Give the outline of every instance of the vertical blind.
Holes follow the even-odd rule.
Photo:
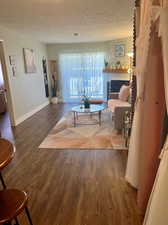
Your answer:
[[[106,94],[105,87],[105,81],[104,76],[102,71],[104,66],[104,53],[102,52],[98,52],[94,53],[90,53],[64,54],[60,54],[59,59],[59,65],[61,77],[61,86],[63,101],[66,102],[79,102],[84,94],[91,98],[95,99],[98,98],[104,99]]]

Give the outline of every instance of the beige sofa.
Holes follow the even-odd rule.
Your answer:
[[[126,111],[130,111],[131,109],[131,104],[127,101],[122,101],[118,98],[119,94],[120,93],[110,93],[110,99],[108,101],[108,107],[112,113],[112,117],[114,121],[114,125],[115,129],[119,132],[121,132],[123,128],[124,116]]]

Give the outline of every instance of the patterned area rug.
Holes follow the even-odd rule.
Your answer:
[[[78,114],[78,122],[83,124],[78,125],[74,128],[73,121],[73,115],[71,111],[62,118],[51,131],[38,148],[53,149],[65,149],[88,150],[114,150],[112,149],[126,150],[125,144],[125,140],[121,134],[117,134],[116,130],[114,129],[113,122],[111,118],[111,113],[107,110],[102,111],[102,123],[100,127],[99,124],[93,125],[98,119],[98,115],[94,114],[91,118],[88,114]]]

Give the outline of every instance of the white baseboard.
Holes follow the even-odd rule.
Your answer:
[[[14,126],[16,126],[23,122],[23,121],[27,119],[42,109],[50,103],[49,101],[48,101],[44,103],[39,106],[31,111],[25,114],[19,118],[15,120],[15,122]]]

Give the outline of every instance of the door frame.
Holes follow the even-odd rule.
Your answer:
[[[7,106],[7,111],[8,111],[11,124],[11,126],[15,126],[15,118],[14,109],[13,100],[11,92],[11,87],[9,79],[9,74],[7,64],[7,59],[5,55],[4,41],[0,39],[0,58],[2,69],[3,76],[4,82],[4,86],[6,90]]]

